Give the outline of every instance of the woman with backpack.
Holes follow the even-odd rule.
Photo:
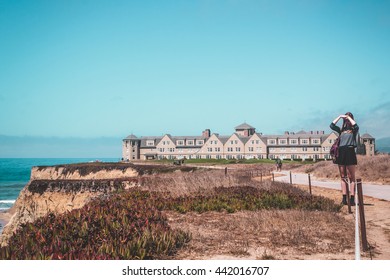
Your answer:
[[[341,185],[343,197],[342,202],[345,206],[347,203],[347,183],[342,179],[348,176],[350,183],[350,203],[353,207],[355,204],[355,175],[357,162],[356,151],[357,143],[356,138],[359,128],[355,121],[352,113],[348,112],[344,115],[340,115],[330,124],[330,128],[338,133],[340,139],[338,151],[338,156],[335,161],[338,166],[341,178]],[[343,123],[341,128],[335,124],[341,119],[343,119]]]

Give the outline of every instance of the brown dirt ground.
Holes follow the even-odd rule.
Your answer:
[[[342,260],[355,258],[354,245],[354,228],[355,218],[354,214],[349,214],[345,205],[340,213],[312,212],[307,212],[295,210],[285,210],[281,211],[273,210],[250,212],[246,211],[231,214],[218,212],[181,214],[174,212],[166,212],[171,226],[192,232],[192,239],[185,249],[181,250],[175,259],[201,259],[205,260],[216,259],[277,259],[288,260],[301,259],[324,260]],[[371,249],[362,253],[361,259],[390,260],[390,202],[369,197],[364,197],[366,223],[367,227],[367,239]],[[340,191],[336,190],[312,187],[313,194],[330,198],[339,203],[341,199]],[[306,190],[308,186],[297,186]]]
[[[354,259],[354,214],[348,214],[347,207],[343,207],[342,212],[337,214],[322,212],[307,212],[295,210],[287,210],[279,211],[275,210],[251,212],[245,211],[229,214],[225,212],[210,212],[201,214],[195,213],[180,214],[175,212],[166,212],[170,225],[174,228],[179,228],[191,232],[192,236],[191,242],[174,257],[178,259],[201,259],[205,260],[218,259],[281,259],[285,260],[304,259],[324,260],[333,259],[337,260]],[[371,247],[370,251],[362,252],[362,259],[390,260],[390,202],[365,196],[364,199],[368,241]],[[331,198],[338,204],[341,199],[341,193],[337,190],[316,187],[312,187],[313,194]],[[0,220],[7,223],[11,217],[11,213],[0,213]],[[297,186],[307,191],[308,186]]]

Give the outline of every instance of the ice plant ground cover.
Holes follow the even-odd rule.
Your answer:
[[[169,225],[163,210],[176,211],[180,213],[195,212],[202,213],[212,211],[231,213],[244,210],[249,211],[258,211],[264,209],[295,209],[334,212],[339,211],[341,206],[336,204],[331,200],[321,197],[312,197],[301,190],[280,184],[276,184],[274,189],[265,189],[247,186],[224,188],[215,188],[212,193],[205,195],[200,194],[171,197],[169,193],[142,191],[138,189],[123,191],[110,195],[106,195],[89,203],[82,208],[59,215],[50,214],[32,223],[24,224],[12,237],[7,247],[0,248],[0,259],[86,259],[90,260],[101,259],[169,259],[191,240],[191,234],[179,229],[173,230]]]

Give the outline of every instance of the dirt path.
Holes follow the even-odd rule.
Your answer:
[[[385,260],[390,260],[390,202],[385,200],[364,196],[364,206],[367,231],[367,237],[368,243],[374,248],[370,251],[373,254],[372,259]],[[312,191],[313,195],[320,195],[331,199],[338,203],[341,201],[341,192],[338,190],[329,189],[318,187],[312,187]],[[348,214],[347,207],[343,207],[342,212],[345,218],[349,219],[354,221],[355,217],[354,214]],[[364,252],[364,258],[371,259],[370,252]],[[299,187],[307,191],[309,187],[300,185]],[[354,208],[353,206],[352,212],[354,212]]]
[[[256,259],[313,260],[355,260],[354,241],[354,228],[355,218],[354,214],[348,214],[347,207],[343,207],[341,213],[335,214],[316,212],[307,213],[294,210],[272,211],[239,212],[231,214],[215,212],[210,212],[201,214],[195,213],[180,214],[175,212],[168,212],[169,223],[172,227],[186,230],[192,233],[192,240],[186,249],[181,251],[175,258],[180,259],[243,259],[252,260]],[[366,252],[361,251],[361,260],[390,260],[390,202],[370,197],[364,197],[367,238],[371,249]],[[339,190],[329,189],[313,186],[312,191],[313,195],[325,196],[340,204],[341,194]],[[296,185],[304,190],[308,192],[308,186]]]

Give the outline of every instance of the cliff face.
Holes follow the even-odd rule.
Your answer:
[[[36,167],[32,168],[31,179],[21,192],[13,207],[9,211],[12,216],[9,222],[4,228],[0,238],[0,246],[6,245],[10,237],[19,225],[28,222],[33,222],[38,218],[46,215],[51,212],[59,214],[75,209],[83,207],[87,202],[94,198],[116,190],[128,188],[134,185],[134,179],[146,170],[152,170],[146,168],[140,169],[133,165],[115,164],[108,165],[104,164],[99,165],[95,164],[80,164],[76,165],[45,167]]]
[[[86,164],[68,165],[48,167],[33,167],[31,175],[31,179],[21,192],[18,198],[8,214],[13,215],[0,236],[0,246],[5,246],[12,235],[18,228],[22,224],[33,221],[50,213],[59,214],[83,207],[87,203],[95,198],[107,195],[114,191],[138,187],[144,190],[151,191],[168,192],[177,196],[193,193],[205,193],[215,187],[240,185],[241,176],[225,175],[223,170],[206,171],[200,170],[193,172],[198,168],[165,166],[153,166],[126,164],[97,164]]]

